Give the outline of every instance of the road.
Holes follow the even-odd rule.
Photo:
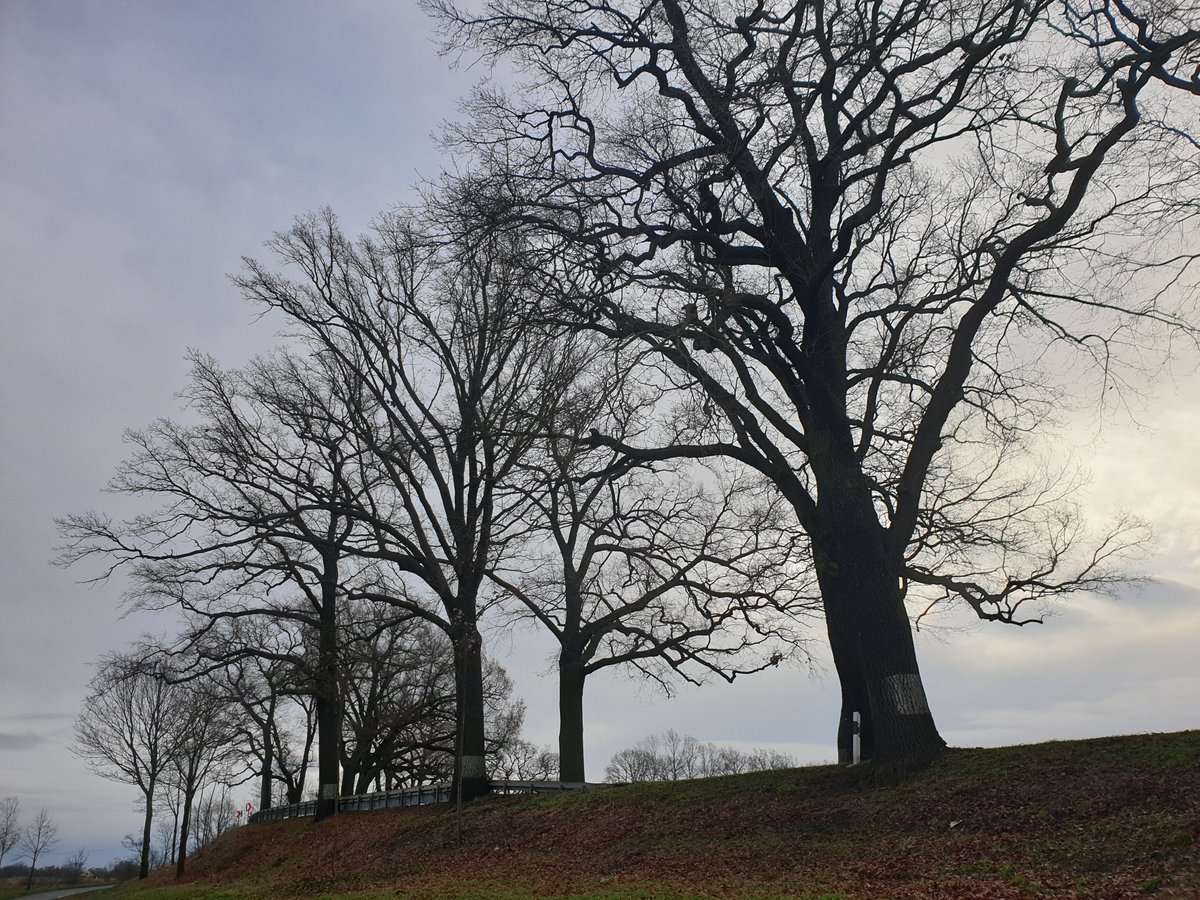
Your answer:
[[[104,885],[95,887],[69,888],[34,894],[23,895],[21,900],[56,900],[81,894],[106,890],[114,885]]]

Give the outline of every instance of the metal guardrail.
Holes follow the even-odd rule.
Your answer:
[[[495,794],[525,794],[556,793],[564,791],[584,790],[607,787],[607,783],[577,782],[500,780],[489,782],[490,791]]]
[[[338,801],[338,813],[443,803],[453,801],[452,784],[447,781],[419,787],[342,797]],[[574,782],[500,780],[489,782],[490,793],[503,795],[552,793],[601,787],[600,783]],[[309,801],[257,811],[250,816],[249,823],[254,824],[315,816],[316,801]]]

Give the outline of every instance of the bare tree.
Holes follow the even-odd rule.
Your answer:
[[[43,807],[29,824],[21,832],[20,846],[25,856],[29,861],[29,871],[26,886],[26,891],[31,890],[38,859],[45,853],[54,849],[58,843],[58,827],[47,808]]]
[[[342,643],[346,660],[341,672],[345,710],[342,749],[343,794],[365,794],[397,760],[409,755],[414,749],[436,745],[449,746],[454,734],[454,675],[453,654],[442,635],[423,622],[387,606],[361,602],[344,618]],[[435,719],[444,728],[440,742],[428,726]]]
[[[347,424],[370,457],[372,483],[386,482],[388,490],[364,493],[353,513],[371,537],[355,551],[388,567],[377,585],[353,592],[355,596],[397,606],[443,630],[454,648],[461,765],[455,777],[467,799],[486,789],[483,659],[479,619],[490,603],[486,573],[524,527],[520,507],[508,499],[503,488],[528,447],[539,406],[553,399],[558,359],[553,344],[527,327],[525,311],[532,304],[517,261],[522,249],[505,235],[438,247],[421,234],[410,217],[382,216],[371,235],[353,243],[342,234],[331,212],[298,220],[291,231],[277,235],[269,245],[289,273],[281,275],[250,259],[239,283],[248,299],[283,312],[314,355],[326,365]]]
[[[192,833],[192,813],[197,794],[222,763],[229,760],[237,734],[236,724],[226,701],[211,683],[194,680],[177,687],[175,724],[176,730],[172,738],[172,761],[181,794],[181,811],[176,858],[176,877],[182,877],[185,871],[189,837]]]
[[[851,711],[863,711],[865,752],[884,770],[922,764],[944,746],[925,698],[906,605],[957,599],[986,619],[1022,623],[1049,597],[1112,583],[1106,562],[1140,536],[1122,525],[1088,545],[1069,499],[1024,475],[1020,447],[1060,401],[1046,353],[1072,350],[1096,364],[1105,387],[1120,383],[1164,332],[1193,334],[1186,287],[1196,249],[1184,226],[1196,210],[1195,109],[1172,96],[1200,93],[1200,24],[1191,6],[1109,0],[1083,5],[1055,0],[924,0],[884,5],[758,0],[490,0],[478,14],[459,11],[447,0],[425,0],[445,24],[448,44],[513,62],[526,79],[511,97],[485,87],[472,98],[473,117],[449,139],[473,152],[478,175],[464,184],[484,223],[496,212],[538,226],[555,250],[529,270],[555,279],[566,315],[611,335],[642,340],[669,368],[680,393],[704,397],[696,427],[667,441],[597,438],[637,459],[729,456],[763,472],[789,501],[809,544],[843,696],[838,752],[849,755]]]
[[[271,735],[273,746],[273,776],[282,788],[287,803],[299,803],[303,795],[312,747],[316,731],[316,709],[312,698],[303,694],[298,694],[290,697],[291,702],[289,710],[292,714],[289,720],[286,716],[281,720],[277,715]]]
[[[145,811],[140,847],[140,878],[145,878],[150,870],[151,834],[155,800],[160,781],[172,758],[177,709],[173,697],[175,688],[164,678],[145,670],[138,659],[111,653],[102,659],[90,684],[91,690],[76,721],[73,752],[86,761],[90,769],[102,777],[135,786],[141,793]]]
[[[619,751],[612,757],[605,770],[606,781],[618,783],[631,783],[658,780],[657,740],[657,736],[651,736],[640,741],[633,747]]]
[[[155,829],[162,849],[160,853],[164,865],[175,865],[178,850],[180,817],[183,803],[183,794],[178,776],[177,767],[173,765],[164,772],[157,795],[157,808],[155,814]]]
[[[208,786],[207,793],[202,792],[198,800],[194,814],[195,826],[193,830],[194,843],[197,850],[201,849],[221,834],[238,824],[242,814],[230,798],[230,786],[214,782]]]
[[[317,726],[315,706],[300,654],[292,654],[303,644],[290,634],[280,634],[279,623],[259,623],[249,629],[243,620],[220,630],[214,639],[221,647],[204,655],[215,660],[227,655],[230,648],[248,643],[257,648],[272,648],[268,654],[251,656],[235,654],[224,667],[213,672],[212,676],[228,703],[241,710],[237,720],[243,746],[258,768],[259,786],[259,810],[273,806],[276,784],[281,785],[287,803],[299,803],[302,797]]]
[[[454,773],[459,722],[452,654],[447,653],[444,635],[429,629],[415,629],[371,643],[356,640],[350,657],[346,691],[347,709],[343,772],[345,793],[366,793],[374,782],[376,789],[393,789],[452,779]],[[485,657],[483,664],[485,756],[488,772],[492,777],[511,747],[519,743],[525,712],[524,703],[512,696],[513,682],[501,665]]]
[[[553,781],[566,780],[561,778],[558,755],[546,747],[540,747],[523,739],[517,738],[507,743],[502,749],[495,753],[489,766],[492,779],[523,781]]]
[[[208,616],[191,616],[183,632],[166,647],[156,641],[144,643],[139,649],[143,657],[170,660],[180,681],[200,680],[218,694],[228,708],[245,764],[252,767],[259,782],[259,809],[271,809],[278,786],[287,803],[300,803],[317,731],[315,674],[310,660],[319,659],[318,639],[303,615],[292,618],[262,615],[249,617],[229,617],[215,622]]]
[[[64,863],[63,868],[65,879],[68,884],[77,884],[82,880],[83,874],[87,866],[88,852],[85,848],[78,851],[74,854]]]
[[[146,846],[141,834],[125,834],[121,841],[121,846],[131,853],[134,858],[130,860],[135,871],[140,871],[140,860],[143,854],[143,850]],[[166,852],[155,848],[152,842],[147,853],[149,869],[156,870],[168,864]],[[161,839],[163,830],[161,820],[157,820]],[[166,835],[166,849],[169,851],[170,835]]]
[[[4,856],[18,844],[21,832],[20,821],[20,800],[15,796],[6,796],[0,802],[0,864],[2,864]]]
[[[486,694],[472,686],[479,630],[461,626],[460,613],[475,622],[481,606],[482,565],[504,543],[494,517],[507,514],[479,475],[480,466],[503,478],[524,442],[516,400],[541,396],[524,372],[534,359],[533,342],[517,332],[511,297],[496,310],[481,268],[439,284],[455,299],[434,319],[415,298],[405,298],[418,322],[407,335],[425,330],[432,353],[415,364],[451,378],[459,393],[421,395],[414,384],[407,408],[383,414],[381,398],[367,393],[364,378],[343,359],[316,351],[310,358],[282,352],[240,370],[224,371],[211,358],[195,355],[187,399],[201,423],[188,427],[164,419],[128,437],[137,448],[111,484],[115,491],[160,497],[167,502],[159,511],[116,524],[92,513],[59,522],[68,540],[64,562],[100,555],[108,562],[102,578],[119,566],[129,566],[135,583],[129,599],[140,608],[183,610],[188,627],[165,655],[180,681],[253,659],[294,669],[317,700],[319,780],[318,819],[332,812],[336,803],[343,712],[338,607],[355,596],[391,605],[393,618],[415,615],[442,628],[459,649],[456,669],[468,761],[475,724],[486,727]],[[402,447],[416,439],[427,440],[423,462],[411,469]],[[269,742],[262,738],[261,785],[269,785]],[[413,417],[429,416],[428,433],[404,434]],[[496,388],[493,380],[515,371],[523,380]],[[384,379],[390,365],[408,366],[412,358],[382,361]],[[477,724],[470,697],[481,703],[485,720]],[[437,415],[461,416],[464,427],[450,426]],[[494,453],[506,440],[510,444],[499,464]],[[450,518],[440,519],[436,504],[445,502]],[[442,463],[458,470],[445,481]],[[474,776],[469,794],[487,782]],[[342,349],[358,360],[354,345]]]
[[[129,567],[133,579],[129,600],[139,608],[182,610],[190,624],[171,654],[195,666],[178,677],[202,673],[240,658],[253,657],[306,665],[317,707],[319,792],[316,817],[330,815],[336,807],[341,704],[338,691],[337,614],[349,582],[370,567],[346,558],[356,523],[345,512],[370,485],[362,479],[363,461],[318,361],[282,352],[238,370],[224,370],[212,358],[193,353],[190,383],[185,395],[200,423],[186,426],[163,418],[144,431],[126,434],[135,451],[121,466],[109,487],[113,492],[160,498],[162,508],[117,524],[94,512],[65,518],[58,525],[69,542],[60,559],[69,564],[94,556],[105,560],[104,578],[119,566]],[[209,639],[211,630],[228,621],[265,620],[286,636],[289,623],[316,635],[315,652],[306,662],[296,656],[296,647],[239,644],[229,648]]]
[[[605,771],[606,780],[612,782],[662,781],[739,774],[752,771],[765,771],[795,767],[796,760],[787,754],[767,748],[756,748],[748,752],[707,742],[701,742],[689,735],[682,735],[671,728],[662,735],[650,735],[631,747],[614,754]]]
[[[804,607],[803,561],[782,519],[776,496],[754,479],[718,466],[685,465],[681,460],[642,466],[628,462],[620,452],[587,447],[587,435],[599,428],[611,435],[630,436],[652,413],[656,392],[638,392],[598,369],[581,374],[542,427],[544,433],[522,465],[532,509],[529,549],[507,569],[490,575],[523,604],[523,614],[547,630],[558,643],[560,732],[558,753],[563,781],[585,781],[583,701],[586,677],[611,666],[634,667],[666,688],[675,673],[692,682],[712,673],[727,680],[778,663],[795,646],[792,624]]]

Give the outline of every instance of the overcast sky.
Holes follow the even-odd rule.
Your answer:
[[[99,865],[121,855],[120,837],[139,828],[135,789],[101,781],[69,753],[73,725],[95,658],[169,622],[120,617],[118,585],[88,589],[75,583],[83,573],[54,569],[54,516],[89,509],[124,510],[101,489],[124,454],[121,432],[177,411],[187,348],[200,348],[235,366],[276,343],[270,323],[257,321],[225,277],[296,215],[330,204],[349,232],[361,231],[373,214],[407,198],[418,178],[437,176],[441,163],[431,137],[481,71],[453,71],[431,48],[429,23],[405,0],[183,2],[179,0],[0,0],[0,796],[18,795],[27,818],[45,805],[60,823],[61,844],[51,863],[84,847]],[[1080,419],[1080,430],[1062,438],[1095,475],[1089,501],[1099,519],[1120,505],[1143,514],[1156,529],[1159,554],[1144,565],[1157,578],[1137,595],[1078,598],[1043,626],[980,628],[961,616],[917,637],[927,690],[942,733],[954,745],[988,745],[1200,726],[1200,473],[1196,468],[1200,381],[1185,372],[1176,381],[1160,383],[1138,412],[1138,421]],[[788,750],[807,762],[833,759],[837,684],[818,658],[818,672],[794,669],[679,693],[669,700],[618,675],[594,678],[587,696],[589,778],[599,780],[610,754],[668,726],[705,740]],[[554,682],[548,675],[549,645],[532,635],[493,639],[490,651],[507,665],[528,705],[527,738],[552,745],[557,731]]]

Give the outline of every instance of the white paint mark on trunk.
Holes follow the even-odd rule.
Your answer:
[[[486,778],[486,771],[485,758],[482,756],[468,756],[464,755],[462,758],[462,776],[464,779],[479,778]]]
[[[925,715],[930,712],[920,676],[914,673],[904,673],[887,677],[881,680],[882,691],[887,702],[901,715]]]

